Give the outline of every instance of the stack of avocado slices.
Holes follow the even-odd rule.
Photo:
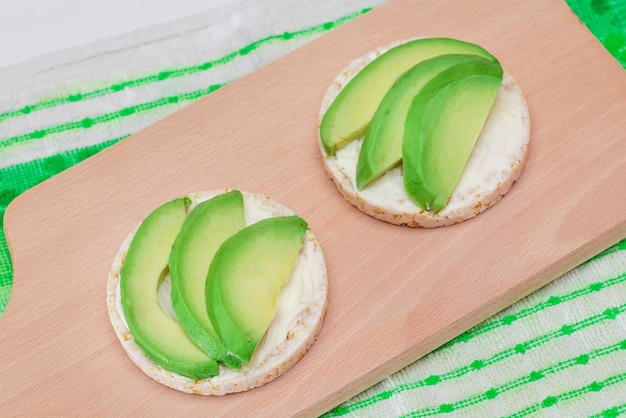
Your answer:
[[[167,370],[196,380],[213,377],[219,373],[218,362],[235,369],[240,369],[243,363],[248,363],[276,313],[280,291],[291,275],[308,228],[307,223],[296,215],[268,218],[245,227],[243,198],[241,192],[234,190],[200,203],[187,215],[188,207],[191,202],[188,198],[179,198],[164,204],[152,212],[140,225],[130,244],[120,275],[121,302],[125,319],[136,343],[152,361]],[[172,303],[177,320],[170,317],[162,308],[157,295],[158,287],[169,270],[172,284]]]
[[[356,172],[356,188],[361,190],[401,162],[406,193],[421,209],[437,213],[446,206],[462,173],[473,148],[488,117],[502,82],[503,70],[498,61],[480,46],[450,38],[425,38],[410,41],[387,51],[366,66],[342,89],[323,116],[320,126],[320,136],[327,156],[331,156],[350,142],[364,136],[359,153]]]

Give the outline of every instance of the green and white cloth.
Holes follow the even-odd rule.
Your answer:
[[[233,4],[202,15],[38,59],[0,71],[0,220],[11,200],[29,188],[113,144],[182,107],[377,6],[382,0],[354,0],[339,2],[327,0],[292,2],[285,0],[264,1],[238,0]],[[329,412],[327,416],[423,417],[438,416],[496,416],[603,417],[626,416],[626,239],[392,376]],[[626,66],[626,2],[622,0],[566,0],[571,8],[622,66]],[[12,282],[12,268],[4,234],[0,234],[0,314],[6,309]]]

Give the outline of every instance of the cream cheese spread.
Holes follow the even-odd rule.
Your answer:
[[[501,180],[501,176],[511,171],[511,166],[520,156],[520,137],[514,133],[527,132],[523,122],[528,119],[527,109],[519,90],[510,75],[506,74],[493,106],[489,117],[480,135],[447,206],[440,211],[438,215],[445,216],[461,209],[467,202],[466,197],[473,195],[487,195]],[[421,210],[408,196],[404,188],[401,166],[397,166],[380,177],[362,190],[354,192],[360,197],[372,204],[391,211],[408,212],[416,212]],[[350,142],[345,148],[336,151],[337,164],[348,178],[356,191],[356,167],[363,138]]]
[[[218,395],[250,389],[272,380],[285,371],[299,359],[310,346],[320,329],[325,311],[327,298],[327,273],[324,258],[316,238],[309,228],[306,234],[297,260],[290,277],[281,290],[276,314],[265,335],[259,343],[249,363],[243,365],[241,370],[232,369],[219,364],[220,372],[216,377],[195,382],[189,379],[164,370],[150,361],[132,341],[132,347],[125,346],[126,350],[137,365],[154,379],[182,391]],[[126,251],[134,232],[129,236],[120,250],[109,279],[109,299],[112,291],[115,295],[115,313],[111,312],[112,300],[109,301],[110,316],[122,343],[127,345],[130,338],[122,307],[119,280],[119,271]],[[244,200],[244,213],[246,226],[268,217],[293,215],[291,211],[284,206],[264,196],[250,193],[242,192]],[[171,286],[168,273],[158,288],[159,299],[161,306],[171,318],[176,319],[170,296]],[[193,193],[188,196],[192,201],[189,211],[199,203],[229,190]],[[119,330],[116,324],[117,317],[124,328]]]
[[[447,206],[437,213],[424,210],[411,200],[405,191],[401,164],[390,170],[361,190],[357,189],[355,180],[357,163],[363,137],[352,141],[333,155],[327,156],[318,131],[319,148],[322,154],[324,167],[343,197],[350,203],[368,215],[390,223],[415,227],[436,227],[450,225],[472,218],[498,202],[509,190],[521,174],[527,158],[530,135],[530,122],[528,108],[520,87],[505,69],[501,87],[493,107]],[[351,61],[335,78],[323,97],[319,114],[320,123],[328,108],[339,93],[359,71],[372,61],[389,49],[408,41],[404,40],[381,47]]]

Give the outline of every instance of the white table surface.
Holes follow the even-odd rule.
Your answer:
[[[104,1],[58,0],[0,0],[0,68],[11,66],[27,60],[54,52],[82,45],[187,17],[225,5],[232,0],[150,0],[108,0]]]

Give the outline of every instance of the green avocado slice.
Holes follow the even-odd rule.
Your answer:
[[[466,67],[459,64],[486,60],[480,56],[464,54],[445,54],[423,61],[413,67],[399,77],[383,98],[373,117],[360,149],[356,173],[356,185],[359,190],[390,169],[399,164],[402,158],[402,145],[405,123],[408,109],[414,98],[427,83],[435,76],[445,71],[449,77],[454,77],[455,73],[463,74]]]
[[[410,41],[388,50],[370,63],[354,77],[349,82],[339,93],[323,116],[320,125],[320,136],[327,155],[332,155],[353,140],[363,136],[380,102],[397,78],[410,68],[422,61],[443,54],[468,54],[481,56],[492,61],[497,62],[495,58],[480,46],[471,43],[449,38],[426,38]]]
[[[206,355],[187,335],[178,322],[168,316],[163,310],[158,300],[157,289],[167,270],[171,247],[186,217],[186,208],[190,201],[186,198],[179,198],[163,205],[156,209],[142,222],[132,240],[126,255],[120,274],[120,284],[121,300],[125,318],[136,343],[150,359],[165,369],[193,379],[201,379],[214,376],[218,373],[217,361]]]
[[[173,245],[169,261],[172,286],[171,294],[173,307],[177,317],[183,328],[192,340],[208,355],[232,368],[241,368],[239,359],[229,354],[226,348],[214,329],[207,313],[205,295],[206,278],[214,255],[225,240],[245,226],[243,197],[240,191],[233,190],[198,204],[187,217]]]
[[[296,216],[288,216],[264,219],[241,230],[225,241],[216,254],[207,277],[206,294],[208,314],[218,334],[228,349],[245,363],[249,362],[258,343],[267,330],[276,312],[281,288],[287,282],[295,265],[308,226],[304,220]]]
[[[411,199],[423,209],[436,213],[445,207],[461,175],[473,148],[488,117],[502,82],[503,70],[499,64],[486,60],[462,64],[449,73],[445,71],[432,79],[414,99],[408,111],[404,131],[402,151],[404,185],[407,193]]]

